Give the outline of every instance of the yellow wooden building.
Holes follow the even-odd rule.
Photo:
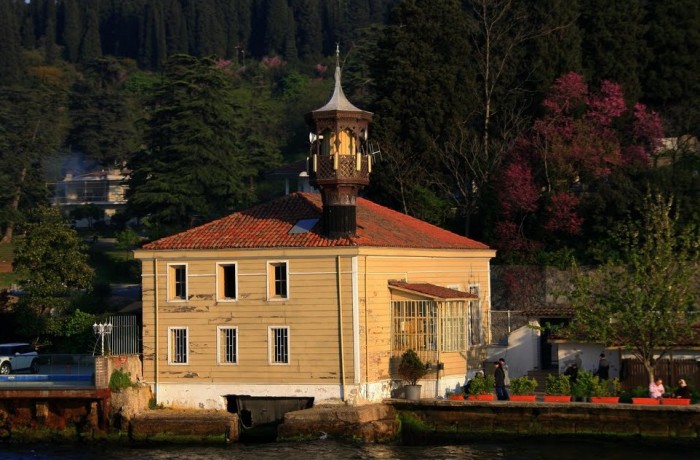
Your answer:
[[[435,397],[465,381],[468,355],[480,352],[488,340],[490,260],[496,252],[483,244],[357,197],[360,189],[368,183],[372,165],[367,146],[367,133],[372,114],[354,107],[343,95],[338,66],[334,94],[325,106],[309,114],[311,152],[308,163],[311,182],[321,193],[296,193],[150,243],[134,253],[142,263],[144,380],[152,385],[158,405],[225,409],[233,396],[313,398],[315,402],[335,400],[357,403],[387,399],[402,384],[395,372],[398,357],[410,347],[435,369],[423,381],[423,397]]]

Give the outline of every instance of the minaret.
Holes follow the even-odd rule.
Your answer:
[[[343,92],[341,84],[341,73],[339,61],[339,47],[336,52],[335,87],[330,100],[322,107],[307,114],[306,118],[311,130],[309,135],[310,147],[310,155],[308,166],[311,184],[321,191],[323,207],[323,233],[331,239],[356,235],[356,198],[360,190],[369,183],[369,175],[371,171],[371,158],[368,149],[368,126],[372,118],[372,113],[359,109],[349,102]]]

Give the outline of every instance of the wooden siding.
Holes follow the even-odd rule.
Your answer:
[[[673,388],[677,388],[677,383],[680,378],[685,379],[687,384],[695,390],[700,384],[700,363],[695,359],[661,359],[656,362],[654,369],[655,376],[662,378],[667,392],[671,392]],[[637,387],[648,388],[649,383],[647,374],[642,362],[637,359],[629,359],[622,359],[621,366],[621,374],[620,379],[624,388],[629,389],[633,389]]]
[[[387,280],[395,279],[413,282],[426,282],[467,291],[470,285],[479,284],[483,319],[489,318],[489,261],[494,251],[480,250],[469,251],[447,250],[442,251],[364,248],[316,248],[309,249],[214,251],[137,251],[136,256],[142,259],[144,379],[152,382],[225,383],[341,383],[340,366],[339,310],[342,309],[344,370],[346,385],[354,382],[353,286],[358,293],[359,333],[359,383],[372,383],[398,377],[390,374],[391,294]],[[267,261],[287,260],[289,275],[289,299],[267,301]],[[238,289],[236,301],[216,301],[216,261],[237,263]],[[290,337],[290,364],[268,364],[268,326],[288,326]],[[217,326],[237,326],[238,364],[217,364]],[[189,354],[187,365],[168,364],[168,327],[188,327]],[[167,264],[187,264],[187,299],[183,301],[167,301]],[[464,353],[453,352],[440,355],[445,367],[444,375],[465,375]],[[357,258],[357,287],[353,285],[352,256]],[[156,336],[158,343],[158,374],[156,378],[155,348]],[[158,313],[154,311],[156,284],[158,288]],[[340,279],[336,272],[336,263],[340,263]],[[158,331],[154,330],[157,316]],[[341,293],[338,297],[338,279]]]

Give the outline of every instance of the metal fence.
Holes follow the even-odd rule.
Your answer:
[[[491,344],[507,345],[509,334],[519,328],[528,324],[528,318],[522,311],[504,310],[490,310],[491,322]]]
[[[138,317],[134,315],[121,315],[119,316],[111,316],[108,321],[113,325],[111,334],[105,336],[106,347],[113,355],[141,354],[141,329],[138,321]]]

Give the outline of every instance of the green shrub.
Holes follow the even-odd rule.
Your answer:
[[[621,385],[619,379],[617,378],[610,380],[600,379],[596,376],[594,379],[594,385],[593,389],[592,396],[600,397],[604,397],[619,396],[621,389]]]
[[[416,385],[418,380],[428,373],[428,366],[422,362],[420,358],[414,350],[410,349],[402,353],[398,368],[398,375],[410,385]]]
[[[110,377],[109,386],[110,390],[117,392],[123,389],[129,388],[133,386],[130,373],[124,371],[120,369],[115,369],[112,373]]]
[[[469,385],[469,394],[474,395],[480,395],[489,394],[493,392],[495,385],[495,380],[494,376],[488,375],[484,376],[480,375],[476,375],[471,381]]]
[[[548,374],[545,384],[545,394],[550,395],[571,395],[571,387],[569,377],[565,375]]]
[[[537,386],[537,380],[533,378],[526,376],[521,377],[513,378],[510,383],[510,392],[515,395],[533,395]]]
[[[598,377],[594,376],[590,371],[580,370],[577,377],[576,381],[571,384],[571,394],[577,398],[584,398],[592,396],[594,394],[594,390],[598,384]]]

